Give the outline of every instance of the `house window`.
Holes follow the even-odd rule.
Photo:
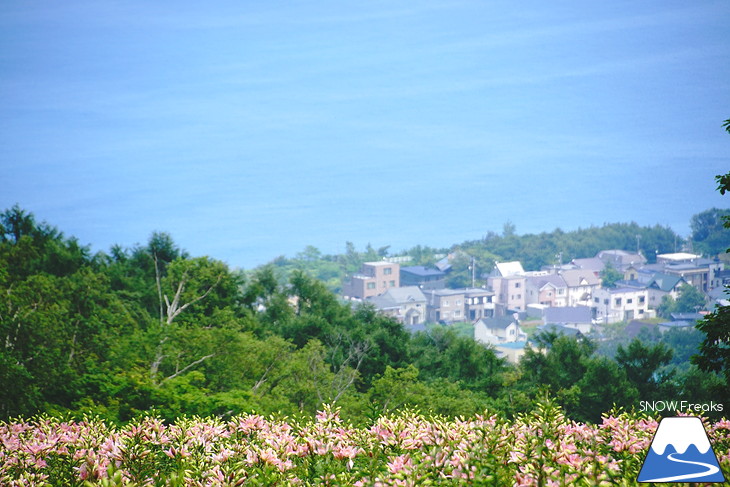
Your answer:
[[[367,285],[367,289],[375,289],[376,287],[376,283],[374,282],[368,282]]]
[[[520,288],[520,283],[518,282],[515,283],[515,288]]]
[[[633,299],[632,298],[628,298],[627,300],[627,304],[631,304],[633,301]]]
[[[558,295],[563,295],[564,293],[564,289],[558,289]]]
[[[645,298],[644,296],[640,296],[639,298],[639,302],[640,304],[644,304],[645,302]]]
[[[461,310],[456,310],[454,313],[454,317],[460,317],[461,315]]]
[[[458,306],[462,305],[462,300],[458,299],[457,298],[455,305]]]
[[[450,305],[448,300],[444,300],[442,306],[447,307],[451,306]]]
[[[615,305],[617,306],[621,306],[622,302],[622,299],[620,298],[615,298]]]
[[[598,304],[599,302],[600,304],[600,302],[599,298],[595,297],[594,300],[594,302]]]
[[[384,275],[391,275],[392,273],[392,268],[384,268]]]
[[[396,281],[393,280],[389,281],[389,283],[390,287],[394,287],[395,286],[395,282]]]

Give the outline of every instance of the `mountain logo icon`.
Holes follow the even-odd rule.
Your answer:
[[[685,482],[702,482],[707,483],[724,482],[725,478],[720,468],[715,454],[700,418],[696,417],[670,417],[662,419],[655,434],[643,465],[636,482],[644,483]]]

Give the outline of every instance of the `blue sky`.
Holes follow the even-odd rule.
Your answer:
[[[417,244],[446,246],[502,229],[503,222],[512,221],[520,233],[570,229],[620,221],[667,225],[687,236],[690,216],[708,208],[730,206],[714,190],[714,175],[730,171],[730,137],[720,126],[730,115],[730,5],[727,1],[559,2],[454,1],[414,2],[211,2],[75,1],[51,2],[5,0],[0,9],[0,209],[16,203],[98,251],[145,242],[153,230],[167,231],[193,255],[208,255],[247,269],[283,254],[291,256],[311,244],[329,253],[343,251],[346,241],[400,250]]]

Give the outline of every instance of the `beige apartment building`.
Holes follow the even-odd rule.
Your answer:
[[[360,271],[346,279],[343,284],[342,294],[347,298],[364,299],[382,294],[392,288],[396,288],[400,287],[400,264],[384,261],[368,262],[362,264]]]

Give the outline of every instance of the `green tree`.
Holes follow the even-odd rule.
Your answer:
[[[724,375],[725,382],[724,387],[719,388],[718,392],[727,404],[730,400],[730,306],[717,306],[714,311],[697,324],[697,328],[706,335],[701,345],[699,354],[693,357],[693,361],[701,370],[720,373]],[[730,172],[716,177],[718,191],[723,195],[730,190]],[[730,133],[730,118],[723,123],[724,128]],[[730,229],[730,218],[724,218],[724,226]]]
[[[577,388],[580,392],[579,399],[569,412],[576,420],[591,422],[600,422],[602,414],[616,406],[628,408],[635,404],[639,396],[636,389],[627,378],[625,373],[615,362],[603,357],[595,357],[587,362],[585,374],[578,383]]]
[[[435,327],[426,332],[418,332],[411,341],[409,353],[412,363],[420,370],[422,377],[426,380],[433,380],[441,378],[460,383],[463,388],[478,392],[482,392],[493,397],[500,394],[505,372],[507,368],[504,360],[497,357],[493,349],[488,348],[477,342],[473,338],[458,335],[454,330],[444,327]]]
[[[657,308],[659,315],[665,318],[669,318],[672,313],[693,313],[705,308],[706,304],[706,298],[704,294],[693,286],[686,284],[680,288],[678,296],[676,300],[669,295],[663,296],[660,304]]]
[[[382,375],[375,380],[369,392],[369,397],[378,414],[387,414],[407,408],[417,409],[423,412],[428,412],[450,416],[467,415],[483,412],[489,402],[485,398],[471,391],[462,389],[458,384],[442,378],[431,381],[422,381],[419,376],[419,370],[413,365],[401,368],[393,368],[388,366]]]
[[[725,220],[730,216],[730,209],[723,209],[713,208],[702,212],[693,216],[690,223],[692,231],[692,242],[696,250],[706,255],[714,256],[725,252],[730,241],[730,228],[726,228],[724,225]]]
[[[525,391],[535,400],[542,390],[548,392],[565,410],[572,419],[583,421],[599,421],[601,414],[616,404],[628,407],[634,403],[637,397],[637,391],[628,380],[624,371],[613,361],[604,357],[594,355],[595,346],[590,340],[551,333],[538,334],[536,342],[537,349],[528,348],[519,365],[520,376],[515,385],[518,391]]]
[[[600,274],[602,282],[602,287],[607,288],[612,288],[616,287],[616,282],[622,280],[624,276],[609,262],[606,265]]]
[[[619,344],[615,359],[620,368],[624,371],[628,380],[638,391],[640,397],[644,400],[653,400],[658,399],[657,395],[660,383],[666,379],[659,374],[659,369],[671,361],[673,354],[673,350],[661,343],[653,345],[645,345],[639,339],[635,339],[625,348]]]
[[[226,315],[220,312],[227,306],[234,306],[239,300],[239,287],[235,277],[231,274],[223,263],[207,258],[188,259],[178,258],[167,265],[165,276],[161,276],[157,267],[156,283],[159,301],[159,321],[157,325],[150,328],[151,335],[157,343],[149,369],[153,382],[161,384],[187,372],[220,352],[210,348],[213,331],[226,325],[220,319]],[[226,317],[232,319],[231,313]]]

